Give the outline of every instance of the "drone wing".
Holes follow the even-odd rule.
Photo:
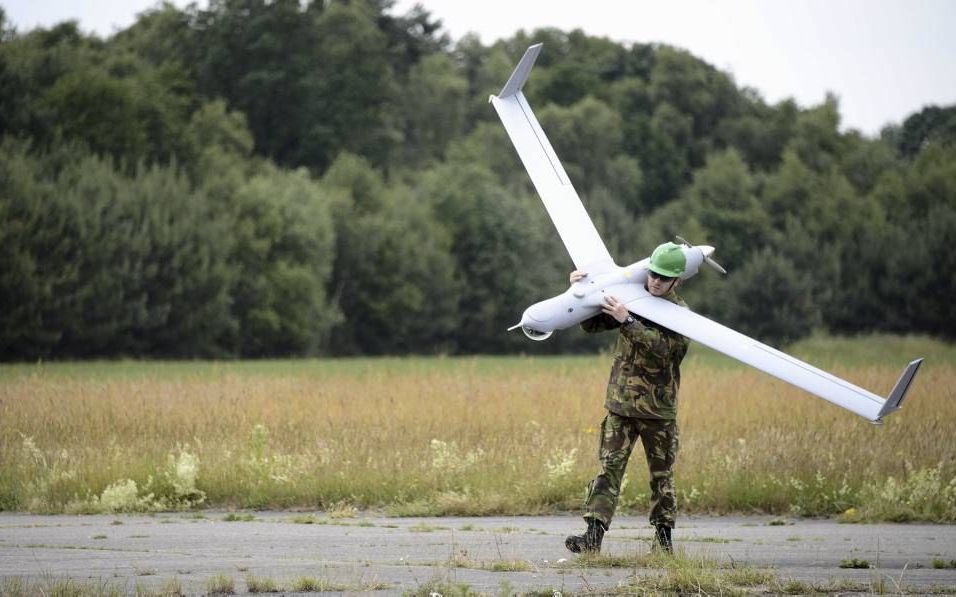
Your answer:
[[[613,265],[613,260],[583,206],[564,169],[530,107],[521,90],[543,45],[537,44],[528,48],[524,55],[498,96],[491,95],[489,100],[496,110],[555,226],[577,269],[591,273],[598,273]]]
[[[643,289],[632,284],[626,289],[622,287],[607,290],[627,303],[628,310],[678,333],[816,395],[874,422],[881,422],[882,418],[898,409],[922,361],[917,359],[909,363],[886,400],[881,397],[822,370],[675,304],[652,296]]]

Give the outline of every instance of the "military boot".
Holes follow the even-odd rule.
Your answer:
[[[656,525],[656,530],[655,534],[656,542],[655,548],[659,549],[665,553],[673,553],[673,548],[671,536],[672,529],[668,526],[661,524]]]
[[[602,541],[606,528],[602,522],[593,518],[588,518],[588,529],[582,535],[572,535],[567,537],[565,543],[567,549],[574,553],[596,553],[600,552]]]

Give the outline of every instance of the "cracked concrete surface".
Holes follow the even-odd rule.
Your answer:
[[[570,593],[610,591],[636,574],[655,574],[655,570],[627,568],[570,568],[574,557],[562,546],[565,535],[584,529],[577,516],[396,518],[360,512],[355,518],[329,519],[319,513],[247,512],[254,520],[227,521],[226,511],[146,515],[44,516],[0,512],[0,589],[11,577],[38,584],[69,578],[85,585],[118,587],[121,591],[156,590],[176,578],[186,593],[205,593],[209,578],[221,574],[234,580],[236,593],[247,592],[246,576],[271,579],[288,590],[301,576],[317,579],[340,592],[374,592],[397,595],[435,581],[466,584],[475,591],[488,593],[538,591]],[[887,592],[945,590],[956,591],[956,568],[933,569],[933,560],[956,561],[956,526],[923,524],[848,525],[829,520],[792,519],[779,526],[769,517],[685,517],[675,532],[675,545],[690,555],[704,555],[723,564],[733,563],[768,569],[780,579],[823,585],[846,581],[867,587],[880,583]],[[606,537],[604,553],[625,556],[648,552],[652,531],[641,516],[620,516]],[[868,561],[871,569],[844,569],[840,563],[852,559]],[[494,571],[495,565],[523,570]],[[457,567],[452,562],[465,563],[472,567]]]

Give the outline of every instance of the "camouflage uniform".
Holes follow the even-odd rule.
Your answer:
[[[580,324],[586,332],[592,333],[616,328],[620,329],[604,407],[609,411],[602,423],[599,454],[602,471],[589,485],[585,506],[585,519],[598,519],[608,528],[615,511],[627,462],[639,437],[643,445],[650,473],[651,508],[649,517],[651,524],[673,527],[675,523],[676,503],[673,481],[673,467],[678,449],[677,396],[680,379],[679,366],[687,351],[689,342],[685,337],[635,315],[635,323],[621,325],[609,315],[600,314]],[[663,298],[684,307],[685,303],[672,291]]]

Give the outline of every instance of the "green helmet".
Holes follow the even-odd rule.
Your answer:
[[[653,252],[650,259],[650,264],[648,269],[662,276],[671,277],[678,277],[685,271],[686,263],[686,258],[680,245],[670,242],[659,245]]]

